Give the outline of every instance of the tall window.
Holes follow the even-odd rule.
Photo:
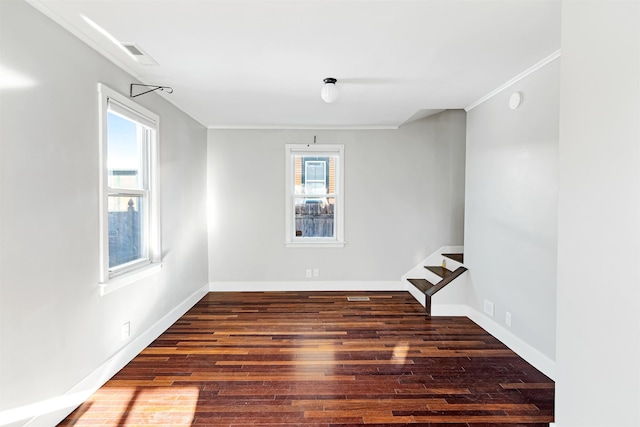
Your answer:
[[[106,283],[110,280],[149,266],[160,259],[158,210],[157,195],[157,160],[158,116],[100,84],[99,89],[101,101],[101,187],[102,273],[101,282]]]
[[[287,144],[286,149],[286,246],[327,246],[342,247],[344,243],[344,233],[343,172],[343,145],[301,145]]]

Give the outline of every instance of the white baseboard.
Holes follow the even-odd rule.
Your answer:
[[[503,343],[521,357],[551,379],[555,381],[556,375],[556,366],[555,362],[542,353],[537,350],[485,315],[468,306],[467,307],[467,316],[473,321]]]
[[[403,291],[407,288],[402,286],[401,281],[311,281],[249,281],[227,282],[210,282],[209,289],[212,292],[273,292],[296,291]]]
[[[488,317],[465,304],[438,304],[432,302],[432,316],[464,316],[469,318],[480,326],[537,369],[555,381],[556,369],[555,362],[517,337],[509,331]],[[408,290],[421,305],[425,306],[425,295],[413,287],[409,287]]]
[[[9,425],[35,427],[56,425],[89,397],[136,356],[174,323],[208,293],[209,285],[205,284],[157,322],[150,328],[133,340],[71,389],[63,395],[16,408],[0,412],[0,427]]]
[[[431,314],[433,316],[455,316],[468,317],[467,315],[469,308],[468,306],[461,304],[443,304],[439,305],[437,304],[432,305]]]

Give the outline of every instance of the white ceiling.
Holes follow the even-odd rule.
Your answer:
[[[170,0],[28,0],[35,6],[144,83],[171,86],[175,91],[167,99],[206,126],[214,128],[283,128],[396,127],[408,121],[442,109],[458,109],[467,107],[560,48],[560,0],[384,0],[380,1],[350,0]],[[141,65],[85,20],[84,15],[118,41],[135,43],[157,62],[157,66]],[[338,78],[339,98],[334,104],[326,104],[319,98],[324,77]]]

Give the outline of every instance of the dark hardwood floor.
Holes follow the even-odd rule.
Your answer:
[[[406,292],[273,292],[269,293],[210,293],[59,425],[66,426],[244,426],[267,425],[333,426],[357,425],[488,426],[546,426],[553,421],[554,383],[470,320],[463,317],[425,317],[423,308]],[[347,296],[369,296],[371,301],[348,301]]]

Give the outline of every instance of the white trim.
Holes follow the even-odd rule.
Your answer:
[[[405,291],[400,281],[310,281],[263,281],[209,282],[209,292],[274,292],[297,291]]]
[[[463,304],[446,304],[440,305],[434,304],[436,305],[432,305],[432,316],[454,316],[461,317],[459,316],[467,317],[468,310],[468,306]]]
[[[155,113],[142,106],[126,97],[126,96],[101,83],[97,84],[99,94],[105,97],[104,104],[101,101],[101,106],[106,109],[110,108],[107,104],[107,99],[111,99],[118,104],[120,104],[119,107],[123,107],[131,111],[131,115],[126,116],[129,118],[137,121],[136,115],[146,119],[144,125],[151,128],[159,129],[160,123],[160,117]],[[117,110],[118,114],[125,115]]]
[[[556,375],[556,363],[545,355],[522,340],[496,322],[485,315],[468,306],[467,307],[467,316],[473,321],[503,343],[537,369],[555,381]]]
[[[344,220],[345,216],[344,177],[345,154],[344,145],[340,144],[285,144],[285,243],[285,247],[295,247],[340,248],[344,247]],[[336,156],[335,175],[335,197],[336,208],[334,212],[334,238],[303,238],[295,236],[295,219],[293,198],[295,198],[294,178],[295,174],[293,156],[299,154],[310,156]]]
[[[561,56],[561,51],[557,50],[550,55],[508,81],[483,97],[463,109],[468,112],[514,84],[532,74],[557,59]]]
[[[156,114],[133,102],[128,100],[116,92],[103,85],[99,85],[103,87],[99,91],[107,96],[107,105],[109,110],[115,114],[131,121],[137,122],[149,128],[157,130],[159,118]],[[113,96],[115,92],[118,96]]]
[[[56,425],[104,384],[181,317],[208,293],[209,284],[205,284],[184,300],[147,330],[134,339],[68,391],[62,395],[0,412],[0,425],[5,425],[29,419],[23,426],[43,426]]]
[[[99,210],[98,214],[99,218],[99,227],[100,233],[99,238],[100,248],[99,252],[100,256],[100,283],[106,284],[108,282],[109,274],[108,270],[109,266],[108,251],[108,215],[104,214],[108,206],[108,171],[106,166],[107,162],[107,121],[109,106],[108,100],[111,89],[99,83],[97,86],[98,90],[99,114],[99,182]]]
[[[159,272],[163,266],[163,263],[149,263],[143,267],[142,267],[112,278],[106,283],[99,284],[100,288],[100,296],[104,296],[128,285],[143,279],[144,278],[150,276]]]
[[[148,224],[147,246],[149,251],[148,257],[153,267],[161,262],[161,243],[159,169],[160,117],[156,114],[103,84],[98,83],[99,121],[99,164],[100,168],[99,185],[100,192],[99,205],[100,237],[100,291],[102,295],[131,283],[135,280],[148,275],[146,271],[149,267],[145,262],[139,263],[142,267],[131,270],[131,274],[125,273],[120,277],[109,268],[109,260],[108,255],[109,247],[107,206],[109,194],[116,192],[120,194],[138,194],[147,196],[148,204],[147,220]],[[144,190],[113,189],[108,186],[107,153],[107,116],[110,110],[139,123],[153,133],[146,149],[146,184]],[[114,287],[110,285],[113,280],[117,282]],[[146,273],[138,278],[138,272]],[[111,107],[118,107],[114,111]]]
[[[112,110],[123,116],[135,121],[140,121],[139,118],[145,119],[143,123],[146,127],[158,129],[160,128],[160,116],[144,107],[136,102],[130,100],[127,96],[120,93],[101,83],[98,83],[98,92],[100,95],[105,97],[104,104],[100,104],[106,109],[110,109],[107,99],[109,99],[113,101],[117,107]],[[127,110],[129,113],[125,113]]]
[[[377,126],[361,125],[363,126],[351,125],[340,126],[338,125],[301,125],[303,126],[295,125],[276,125],[272,126],[246,125],[210,125],[206,128],[213,130],[395,130],[399,129],[399,126],[389,125],[391,126]]]
[[[439,304],[432,300],[432,316],[462,316],[467,317],[477,324],[537,369],[555,381],[556,373],[556,366],[555,362],[537,350],[485,315],[477,311],[465,304]],[[424,295],[412,286],[408,286],[408,291],[421,305],[425,306],[425,299]]]
[[[333,240],[333,239],[326,241],[319,239],[309,239],[305,241],[284,242],[285,246],[289,248],[343,248],[347,242]]]

